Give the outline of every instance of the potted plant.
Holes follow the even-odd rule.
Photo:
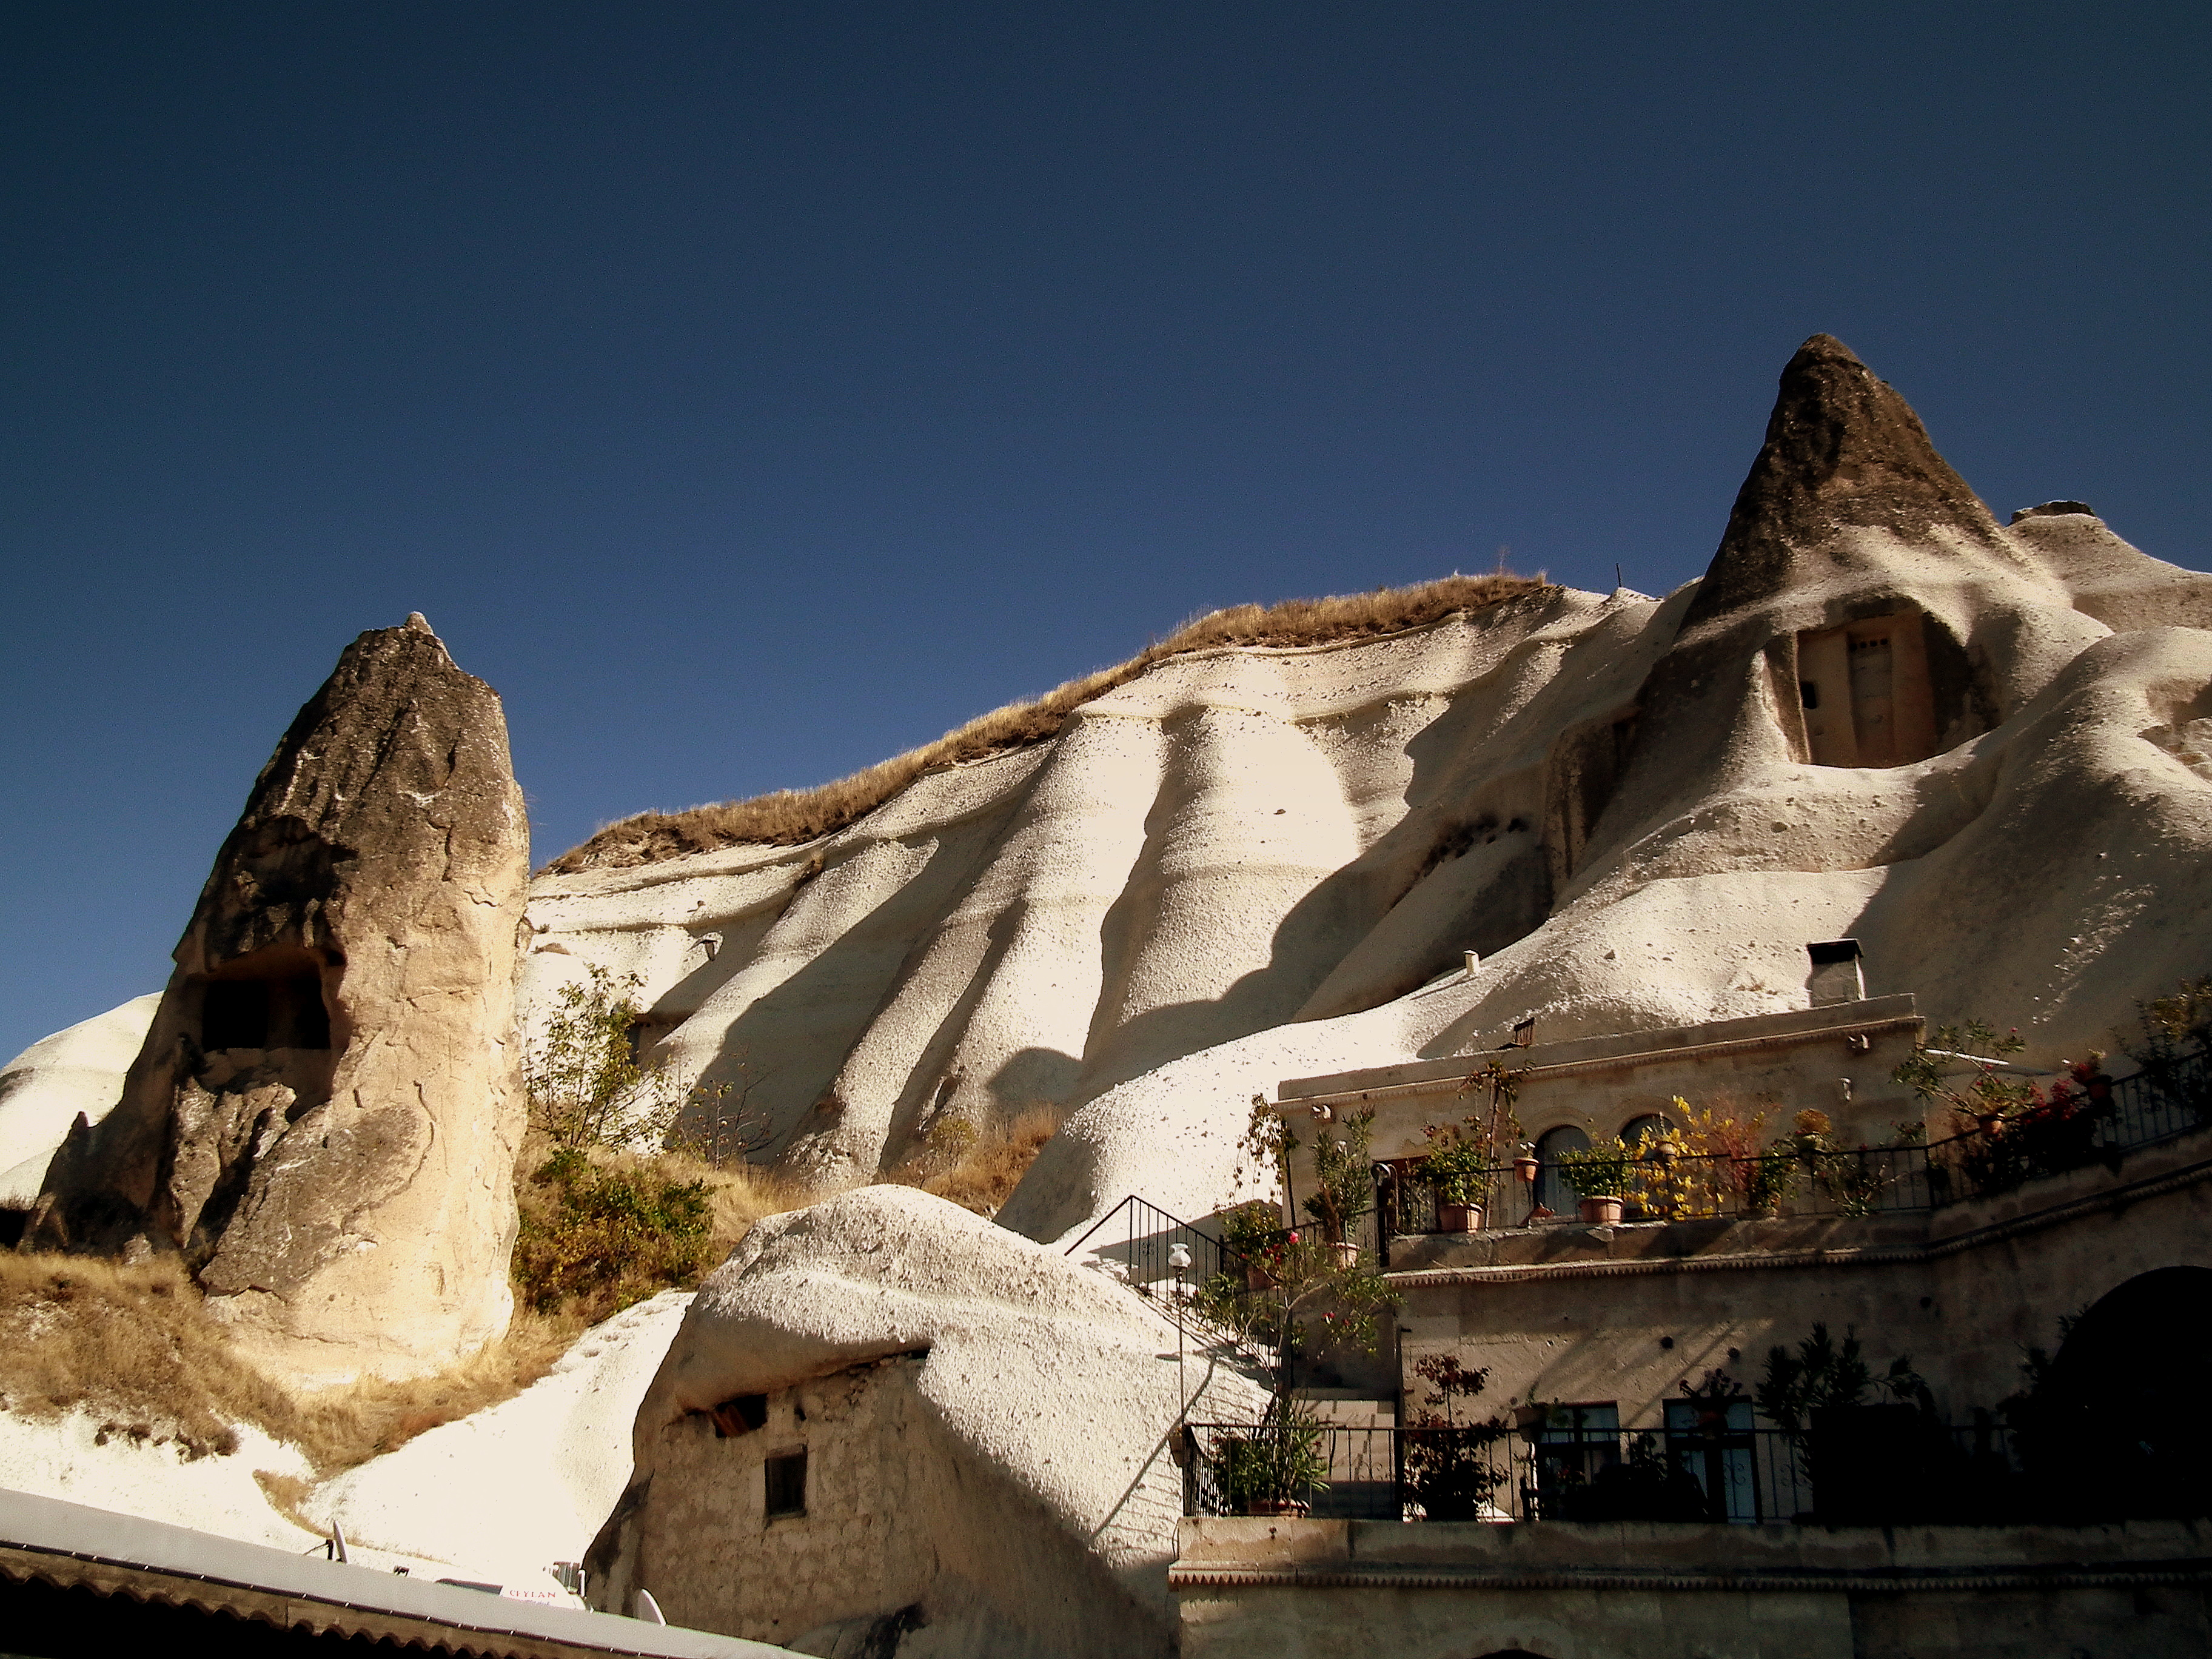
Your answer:
[[[1375,1112],[1370,1109],[1343,1118],[1339,1133],[1322,1132],[1316,1137],[1313,1158],[1316,1190],[1305,1200],[1304,1208],[1320,1227],[1324,1240],[1340,1267],[1350,1268],[1358,1262],[1358,1245],[1349,1237],[1352,1223],[1371,1206],[1374,1180],[1369,1151]]]
[[[1297,1243],[1297,1234],[1285,1231],[1279,1207],[1264,1200],[1252,1200],[1224,1212],[1221,1218],[1224,1248],[1242,1261],[1245,1287],[1255,1291],[1273,1287],[1276,1281],[1275,1269],[1279,1267],[1285,1244]]]
[[[1471,1232],[1480,1229],[1492,1159],[1489,1135],[1475,1119],[1471,1118],[1460,1125],[1430,1125],[1423,1130],[1429,1149],[1413,1166],[1413,1177],[1431,1188],[1434,1193],[1437,1229],[1441,1232]]]
[[[1312,1496],[1328,1491],[1328,1461],[1323,1448],[1323,1425],[1307,1404],[1279,1394],[1268,1406],[1260,1422],[1248,1429],[1223,1435],[1216,1443],[1212,1455],[1214,1475],[1230,1512],[1245,1515],[1304,1516],[1310,1511]]]
[[[1638,1151],[1614,1138],[1584,1148],[1560,1152],[1556,1159],[1563,1180],[1579,1194],[1579,1215],[1585,1223],[1612,1225],[1621,1220],[1625,1197],[1632,1178]]]

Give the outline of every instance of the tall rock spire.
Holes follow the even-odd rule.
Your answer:
[[[504,1330],[512,1309],[506,1273],[515,1221],[510,1173],[524,1118],[514,1024],[517,941],[527,875],[527,827],[497,695],[457,667],[425,623],[360,635],[284,736],[222,848],[174,957],[177,967],[117,1109],[94,1130],[80,1122],[53,1160],[33,1224],[33,1243],[82,1249],[179,1251],[246,1347],[295,1375],[431,1369]]]
[[[1923,542],[1933,531],[1945,531],[1993,548],[2001,544],[1998,526],[1988,509],[1936,450],[1917,416],[1903,398],[1877,377],[1840,341],[1824,333],[1807,339],[1784,368],[1762,447],[1736,498],[1724,535],[1686,621],[1686,627],[1770,597],[1817,574],[1806,567],[1823,559],[1847,563],[1850,553],[1838,544],[1842,532],[1855,529],[1884,530],[1907,542]]]

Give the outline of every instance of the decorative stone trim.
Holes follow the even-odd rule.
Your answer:
[[[2212,1583],[2212,1559],[2097,1567],[2075,1565],[2016,1568],[1979,1565],[1900,1571],[1872,1569],[1676,1571],[1660,1570],[1562,1569],[1534,1571],[1480,1566],[1274,1568],[1238,1565],[1170,1566],[1169,1585],[1174,1590],[1258,1588],[1518,1590],[1570,1589],[1887,1594],[2167,1586]]]
[[[1903,1030],[1917,1031],[1923,1022],[1918,1015],[1905,1015],[1880,1019],[1621,1054],[1551,1063],[1515,1071],[1522,1084],[1660,1064],[1705,1060],[1740,1054],[1833,1042],[1848,1036],[1880,1035]],[[1372,1103],[1455,1091],[1466,1083],[1464,1075],[1452,1075],[1361,1090],[1293,1097],[1273,1103],[1269,1109],[1279,1115],[1316,1106]],[[1484,1059],[1501,1059],[1510,1049],[1467,1057],[1472,1073]]]

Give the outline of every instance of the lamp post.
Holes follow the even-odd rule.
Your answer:
[[[1183,1274],[1191,1264],[1192,1255],[1187,1245],[1179,1240],[1170,1247],[1168,1260],[1176,1276],[1176,1298],[1178,1334],[1178,1423],[1187,1415],[1188,1399],[1185,1378],[1184,1291]]]

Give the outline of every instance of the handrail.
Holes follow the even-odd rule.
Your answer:
[[[1806,1426],[1785,1427],[1757,1419],[1750,1400],[1667,1401],[1664,1421],[1643,1426],[1534,1414],[1455,1422],[1423,1414],[1410,1425],[1347,1425],[1290,1415],[1253,1422],[1196,1421],[1187,1425],[1183,1511],[1188,1515],[1249,1514],[1340,1519],[1514,1522],[1536,1520],[1860,1524],[1943,1522],[1988,1524],[2027,1518],[2034,1503],[2009,1428],[1983,1412],[1969,1425],[1949,1425],[1907,1406],[1866,1406],[1820,1413]]]
[[[2066,1111],[1989,1120],[1939,1141],[1845,1148],[1801,1146],[1745,1155],[1665,1153],[1656,1147],[1632,1161],[1623,1194],[1626,1218],[1667,1219],[1929,1212],[2018,1188],[2027,1182],[2083,1167],[2167,1141],[2212,1122],[2212,1057],[2199,1048],[2117,1079],[2100,1078],[2087,1102]],[[1379,1238],[1443,1231],[1432,1224],[1414,1224],[1425,1184],[1412,1173],[1418,1160],[1402,1158],[1374,1165],[1378,1208],[1388,1218]],[[1500,1221],[1520,1185],[1533,1212],[1535,1187],[1515,1180],[1512,1167],[1499,1164],[1475,1176],[1479,1206]]]

